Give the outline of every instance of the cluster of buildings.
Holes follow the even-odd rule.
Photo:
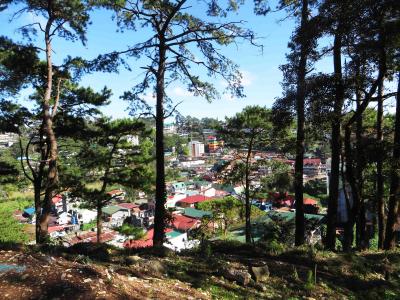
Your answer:
[[[0,149],[2,148],[6,148],[10,147],[18,141],[18,136],[17,134],[8,132],[9,133],[0,133]]]
[[[180,181],[171,182],[167,183],[167,192],[166,207],[172,216],[166,230],[167,239],[165,246],[177,251],[193,247],[199,242],[194,237],[195,230],[204,224],[204,220],[212,216],[212,212],[198,209],[198,203],[220,199],[227,196],[233,196],[240,199],[245,187],[241,185],[225,185],[220,176],[222,170],[228,170],[232,167],[233,155],[229,149],[224,149],[224,143],[216,137],[212,131],[207,131],[203,141],[192,141],[188,142],[189,155],[184,157],[172,157],[167,159],[168,167],[178,169],[182,175]],[[110,204],[102,208],[102,232],[100,240],[118,247],[129,248],[138,248],[151,246],[152,242],[155,207],[155,200],[140,193],[139,198],[133,201],[128,201],[125,192],[121,190],[108,191],[109,196],[113,199]],[[49,233],[52,238],[59,238],[66,245],[71,245],[82,242],[97,242],[96,226],[97,210],[87,207],[82,199],[72,197],[66,193],[53,197],[53,209],[49,224]],[[253,199],[252,204],[263,211],[276,210],[284,212],[293,211],[295,203],[292,195],[278,193],[269,195],[268,199]],[[319,158],[305,158],[304,163],[304,173],[306,179],[321,178],[326,178],[326,167]],[[252,159],[256,161],[261,160],[278,160],[289,165],[289,169],[294,170],[294,161],[274,152],[255,152]],[[136,240],[131,236],[127,236],[119,232],[119,228],[124,224],[128,224],[133,227],[142,228],[145,232],[144,238]],[[35,224],[35,210],[32,206],[24,210],[15,212],[15,218],[26,223]],[[252,173],[252,185],[259,185],[262,177],[274,171],[260,164],[260,168]],[[305,199],[305,208],[307,213],[318,214],[318,207],[316,201],[312,199]],[[172,124],[167,124],[164,129],[166,133],[176,133],[176,126]],[[139,143],[137,136],[131,136],[131,142],[136,145]],[[214,230],[217,224],[208,223]],[[12,138],[4,139],[11,143]],[[2,134],[0,140],[0,147],[2,140]]]

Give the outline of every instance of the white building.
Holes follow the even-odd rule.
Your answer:
[[[167,124],[165,124],[164,127],[164,133],[167,134],[173,134],[177,133],[177,126],[175,124],[171,123]]]
[[[190,168],[191,167],[200,166],[205,164],[205,160],[204,160],[196,159],[198,160],[185,161],[181,161],[180,164],[181,167],[186,167]]]
[[[168,248],[175,251],[180,252],[181,250],[194,248],[195,247],[199,245],[199,241],[197,240],[189,240],[186,231],[185,233],[181,233],[177,231],[173,231],[171,232],[166,234],[166,238],[167,240],[163,245]]]
[[[192,141],[188,143],[189,153],[190,156],[195,157],[199,157],[203,155],[205,153],[204,148],[204,144],[200,142],[196,141]]]
[[[127,137],[127,141],[133,145],[136,146],[140,145],[139,144],[139,136],[137,135],[128,135]]]
[[[16,143],[18,139],[18,135],[14,133],[2,133],[4,134],[0,134],[0,148],[3,148],[10,147],[15,143]]]

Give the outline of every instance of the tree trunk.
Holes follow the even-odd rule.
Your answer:
[[[102,225],[102,200],[103,199],[99,198],[97,200],[97,235],[97,243],[101,243]]]
[[[304,244],[305,238],[305,223],[304,216],[303,193],[303,171],[304,149],[304,137],[305,115],[304,109],[305,103],[305,96],[306,82],[305,82],[307,62],[307,58],[309,50],[309,42],[305,33],[307,29],[308,21],[308,0],[303,0],[302,3],[301,26],[300,30],[301,38],[301,43],[300,57],[297,80],[296,102],[297,122],[296,150],[294,188],[295,192],[296,213],[295,218],[295,245],[298,246]]]
[[[46,52],[47,74],[47,83],[42,107],[43,109],[43,126],[49,153],[48,158],[48,167],[47,180],[44,199],[43,208],[40,221],[41,235],[43,241],[47,238],[48,232],[48,225],[52,204],[52,199],[58,184],[57,155],[57,143],[53,127],[53,121],[50,109],[50,102],[52,94],[53,77],[52,54],[52,48],[51,44],[50,31],[52,24],[52,19],[50,18],[47,23],[45,33]]]
[[[326,247],[331,250],[335,250],[336,238],[336,231],[337,213],[339,190],[340,164],[341,142],[341,122],[342,108],[344,100],[344,90],[342,78],[341,52],[342,42],[342,37],[340,32],[340,28],[338,28],[334,40],[333,59],[334,63],[335,85],[335,98],[332,124],[331,149],[331,171],[329,187],[329,195],[327,223]]]
[[[376,191],[376,200],[378,216],[378,248],[382,250],[384,245],[385,223],[384,191],[383,164],[383,159],[382,154],[384,149],[383,148],[383,104],[384,84],[384,80],[383,78],[378,87],[378,95],[377,99],[378,103],[377,112],[377,153],[376,170],[377,174]],[[382,64],[386,61],[385,45],[385,41],[384,30],[381,28],[379,37],[380,43],[380,68],[383,68]]]
[[[40,224],[41,214],[41,196],[40,198],[41,192],[41,181],[35,180],[34,185],[34,194],[35,214],[36,218],[35,229],[35,236],[36,244],[40,244],[41,242],[41,228]]]
[[[165,206],[166,198],[165,177],[164,154],[164,110],[163,106],[165,93],[164,86],[166,51],[163,39],[160,39],[158,68],[157,72],[156,93],[157,100],[156,109],[156,200],[155,207],[154,230],[153,242],[154,246],[162,246],[165,238],[165,223],[166,211]]]
[[[384,249],[388,250],[395,247],[395,240],[394,227],[397,221],[397,215],[399,208],[400,186],[400,71],[398,74],[398,86],[396,100],[396,108],[395,127],[393,147],[392,167],[391,174],[390,194],[389,198],[387,219],[386,228],[386,233],[384,243]]]
[[[368,241],[366,233],[365,220],[365,208],[363,194],[363,171],[365,163],[365,159],[364,154],[362,142],[363,128],[363,123],[362,114],[359,114],[356,120],[356,152],[355,167],[356,165],[355,174],[355,179],[357,187],[357,196],[361,204],[361,209],[359,232],[360,237],[362,241],[362,248],[364,248],[368,245]],[[357,98],[356,109],[359,110],[361,109],[361,96],[358,91],[356,97]],[[360,230],[360,229],[364,228],[361,232]]]
[[[345,143],[346,165],[346,181],[350,184],[352,196],[353,204],[350,210],[348,208],[348,218],[347,223],[345,227],[346,232],[345,233],[346,238],[344,242],[344,251],[350,251],[353,243],[354,233],[353,235],[354,225],[356,222],[359,215],[360,207],[359,203],[360,203],[359,191],[358,186],[356,180],[356,176],[354,173],[353,161],[354,161],[352,152],[351,141],[351,123],[347,123],[345,131]]]
[[[250,193],[250,177],[249,179],[250,174],[251,154],[252,153],[253,135],[250,140],[250,142],[248,146],[248,150],[246,159],[245,182],[245,229],[246,243],[251,243],[252,234],[251,233],[251,214]]]
[[[352,206],[350,202],[350,196],[346,184],[343,184],[343,189],[346,203],[347,217],[347,221],[344,227],[344,228],[343,251],[348,252],[351,250],[352,245],[354,238],[354,229],[353,231],[354,224],[353,215],[351,209],[352,211]],[[342,182],[345,183],[347,182],[346,178],[346,174],[344,170],[344,166],[345,162],[342,155],[341,164],[341,174]]]

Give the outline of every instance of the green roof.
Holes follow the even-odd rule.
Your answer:
[[[208,211],[199,210],[194,208],[185,208],[183,214],[188,217],[199,219],[200,219],[206,216],[212,216],[212,212]]]
[[[264,215],[251,221],[252,225],[251,230],[254,241],[258,241],[265,233],[265,228],[262,226],[256,226],[272,221],[271,216],[279,217],[287,221],[289,221],[295,218],[295,212],[291,212],[269,211]],[[238,227],[231,231],[230,230],[231,238],[237,241],[245,242],[245,226]],[[322,222],[325,215],[305,214],[305,221],[311,221]]]
[[[256,223],[267,222],[271,220],[270,216],[275,216],[283,219],[287,221],[288,221],[295,218],[295,212],[291,211],[286,212],[280,211],[269,211],[264,215],[254,220],[253,223]],[[308,214],[304,214],[305,220],[314,221],[320,221],[326,216],[324,215]]]
[[[119,206],[113,205],[111,206],[103,207],[102,210],[103,213],[109,215],[111,215],[119,211],[120,210],[124,209],[124,208]]]
[[[179,236],[182,235],[182,232],[181,232],[174,230],[170,232],[165,233],[167,234],[165,235],[171,238],[174,238]]]
[[[186,187],[186,184],[183,182],[176,182],[172,183],[172,186],[175,188],[182,188]]]

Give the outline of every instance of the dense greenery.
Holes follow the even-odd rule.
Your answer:
[[[19,223],[19,221],[14,218],[14,212],[17,210],[22,210],[27,207],[32,205],[32,199],[28,199],[19,197],[13,198],[2,198],[0,195],[0,243],[21,243],[29,241],[29,236],[25,230],[25,226]]]
[[[142,229],[144,228],[136,227],[128,224],[124,224],[116,229],[122,234],[130,237],[131,239],[136,240],[142,239],[146,234],[146,232]]]

